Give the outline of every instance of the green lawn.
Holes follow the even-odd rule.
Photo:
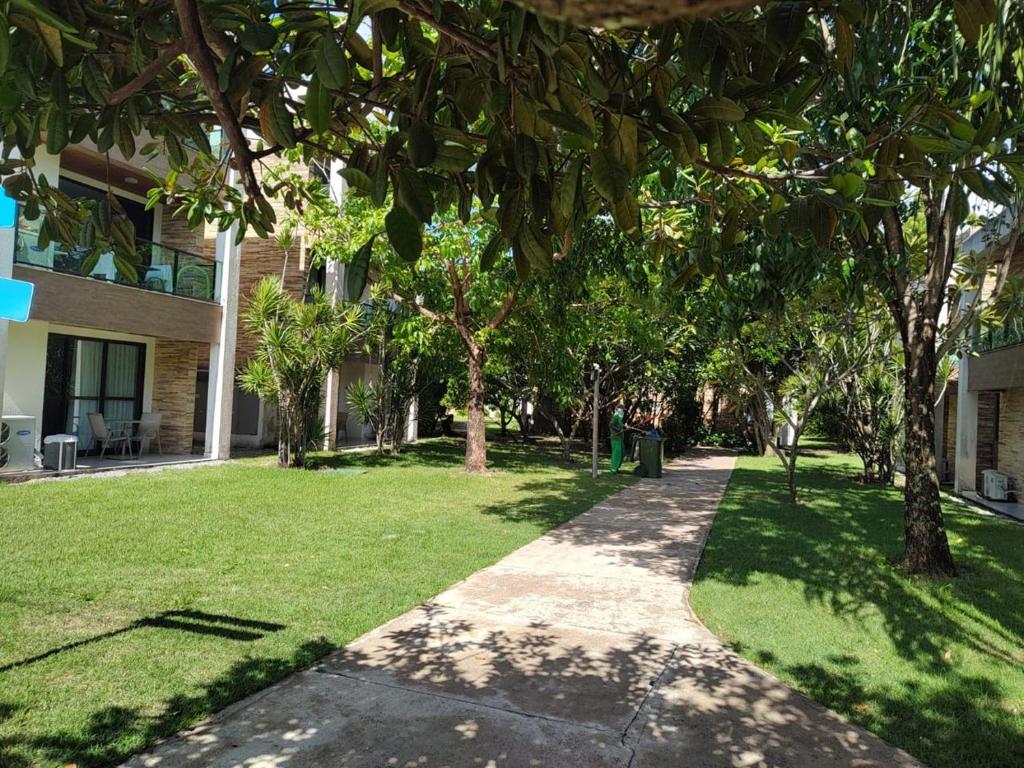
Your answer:
[[[208,468],[0,487],[0,766],[11,768],[33,765],[108,765],[299,668],[496,560],[582,511],[632,479],[606,475],[593,484],[585,462],[570,470],[558,464],[553,453],[536,447],[490,446],[494,476],[470,477],[461,472],[461,442],[440,440],[421,443],[397,460],[351,453],[329,460],[334,466],[367,468],[365,475],[274,469],[261,459]]]
[[[968,513],[953,503],[946,504],[948,534],[963,577],[949,582],[905,577],[893,567],[901,552],[902,492],[863,486],[855,482],[856,460],[815,449],[798,466],[802,503],[796,508],[785,503],[785,477],[775,457],[740,459],[716,519],[692,594],[693,607],[709,627],[747,657],[809,695],[937,768],[1024,766],[1024,525]]]

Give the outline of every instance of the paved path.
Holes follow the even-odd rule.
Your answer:
[[[726,455],[705,454],[673,463],[661,481],[643,481],[446,591],[433,600],[356,640],[315,666],[223,711],[204,724],[134,758],[128,765],[173,768],[209,766],[525,768],[535,766],[598,768],[688,768],[692,766],[915,766],[913,760],[731,654],[694,617],[687,602],[691,578],[734,461]]]

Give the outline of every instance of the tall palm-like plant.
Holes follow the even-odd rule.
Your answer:
[[[321,400],[322,387],[329,371],[338,367],[355,348],[362,332],[359,307],[333,304],[321,291],[314,291],[308,302],[297,300],[285,291],[279,279],[267,276],[254,287],[244,319],[245,328],[258,340],[257,350],[241,373],[239,381],[242,388],[276,404],[279,411],[278,463],[283,467],[302,467]]]

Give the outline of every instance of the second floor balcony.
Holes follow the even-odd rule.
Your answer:
[[[978,333],[974,341],[973,348],[975,352],[984,353],[1024,343],[1024,318],[1017,317],[1000,326]]]
[[[117,267],[112,252],[101,254],[94,267],[88,272],[83,271],[87,254],[84,249],[68,248],[62,244],[53,242],[42,248],[39,244],[39,229],[43,218],[32,221],[19,214],[15,245],[15,263],[104,281],[125,286],[209,302],[218,301],[218,263],[203,256],[139,238],[135,242],[140,262],[136,267],[136,275],[122,274]]]

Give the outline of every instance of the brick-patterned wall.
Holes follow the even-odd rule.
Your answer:
[[[183,217],[173,217],[174,207],[164,204],[163,209],[160,234],[159,238],[160,244],[195,254],[203,254],[205,236],[203,227],[192,229]]]
[[[236,350],[236,366],[242,368],[255,350],[256,342],[244,330],[243,318],[248,305],[248,298],[254,286],[265,276],[281,277],[285,262],[286,251],[277,242],[273,235],[265,240],[257,236],[250,230],[241,245],[239,275],[239,327]],[[284,279],[284,286],[293,297],[300,298],[304,295],[306,282],[306,251],[304,239],[300,231],[296,231],[293,246],[287,250],[287,268]],[[274,198],[269,201],[277,213],[277,227],[281,226],[288,218],[289,213],[282,200]],[[306,173],[304,166],[293,166],[292,171]]]
[[[158,338],[155,344],[155,357],[152,411],[162,413],[161,442],[164,453],[190,453],[192,447],[197,365],[202,345],[204,356],[208,345]]]
[[[955,382],[951,382],[944,398],[945,410],[943,436],[943,454],[946,471],[952,475],[955,465],[956,443],[957,413],[957,393],[955,389]]]
[[[1002,392],[1000,414],[998,460],[998,469],[1011,477],[1018,488],[1024,485],[1024,388],[1013,388]]]
[[[1000,407],[1000,392],[983,391],[978,394],[978,413],[976,468],[976,488],[984,488],[982,470],[998,468],[999,454],[998,455],[1000,435],[999,413]]]

